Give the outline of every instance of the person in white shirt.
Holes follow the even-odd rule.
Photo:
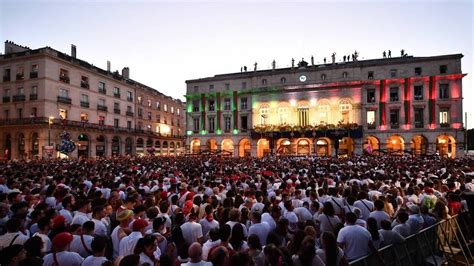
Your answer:
[[[354,202],[353,206],[359,208],[361,211],[361,219],[366,220],[368,219],[370,214],[374,209],[374,203],[368,200],[367,199],[367,194],[365,191],[361,191],[358,195],[358,200]]]
[[[105,213],[104,206],[100,205],[95,207],[94,208],[92,214],[92,221],[93,221],[95,225],[94,234],[96,236],[107,236],[107,228],[105,224],[103,223],[102,218],[106,217],[105,216]]]
[[[191,244],[195,242],[203,243],[203,235],[202,228],[201,224],[200,224],[196,222],[197,217],[197,213],[191,212],[188,218],[189,218],[188,222],[185,223],[180,226],[183,236],[187,244]]]
[[[91,221],[87,221],[82,225],[82,229],[81,234],[77,235],[73,235],[73,239],[71,242],[69,250],[77,253],[83,257],[88,257],[86,256],[92,255],[91,244],[94,238],[93,235],[95,224]]]
[[[84,259],[79,254],[75,252],[71,252],[67,251],[71,242],[72,242],[73,238],[71,234],[67,232],[63,232],[55,236],[52,241],[53,245],[55,248],[55,252],[46,255],[43,259],[43,266],[63,265],[74,266],[80,266]]]
[[[393,244],[400,244],[404,242],[405,240],[406,239],[397,232],[392,230],[390,221],[384,219],[381,223],[381,228],[379,231],[383,238],[383,245],[381,246],[387,246]]]
[[[1,236],[0,237],[0,250],[4,248],[12,245],[17,244],[23,245],[28,239],[28,236],[24,235],[20,230],[21,224],[21,220],[16,218],[12,218],[6,222],[6,225],[7,233]]]
[[[148,235],[144,237],[139,239],[134,249],[133,254],[136,254],[140,256],[140,265],[148,264],[149,265],[154,265],[158,262],[161,255],[158,248],[158,253],[156,253],[157,248],[156,241],[156,237],[153,235]]]
[[[49,233],[51,223],[51,219],[46,217],[43,217],[37,222],[39,231],[32,236],[37,236],[41,238],[43,243],[42,252],[44,254],[49,253],[51,250],[52,244],[50,239],[47,234]]]
[[[97,236],[99,237],[95,237],[91,244],[91,248],[93,255],[86,257],[82,263],[82,266],[102,266],[103,263],[108,261],[106,257],[105,256],[105,252],[107,245],[107,238],[105,237]]]
[[[78,200],[76,205],[79,207],[78,211],[76,212],[72,221],[71,224],[78,224],[82,226],[85,222],[90,220],[90,218],[88,214],[89,213],[91,208],[91,204],[90,201],[86,200]]]
[[[208,259],[209,251],[214,247],[220,245],[221,241],[219,237],[219,230],[218,228],[214,228],[209,231],[209,239],[203,244],[202,251],[202,259],[207,261]]]
[[[283,216],[288,220],[289,224],[289,228],[290,232],[295,232],[297,228],[298,218],[293,209],[292,201],[291,200],[287,200],[284,204],[286,211]]]
[[[384,202],[380,200],[376,200],[374,203],[375,209],[377,209],[370,213],[369,217],[370,217],[374,218],[377,222],[377,226],[379,230],[381,228],[380,224],[382,220],[391,220],[389,215],[383,210],[384,208]]]
[[[409,216],[407,212],[403,211],[400,211],[397,216],[397,220],[398,224],[393,227],[393,231],[399,233],[402,237],[406,238],[411,235],[411,229],[409,225],[407,224],[406,223],[408,219]]]
[[[208,233],[211,229],[215,228],[219,228],[219,223],[215,220],[214,219],[213,214],[213,210],[212,205],[208,204],[205,208],[205,217],[200,220],[199,223],[201,224],[202,228],[202,232],[204,241],[206,241],[208,238]]]
[[[133,226],[133,232],[129,235],[125,237],[120,240],[119,249],[119,256],[120,256],[124,257],[133,253],[135,246],[139,239],[143,237],[145,230],[145,229],[148,225],[147,221],[143,219],[138,219],[133,222],[132,228]]]
[[[112,256],[114,260],[119,256],[119,246],[121,239],[122,239],[127,236],[127,235],[130,231],[128,225],[130,221],[133,214],[133,211],[129,210],[124,210],[122,211],[116,215],[116,220],[121,223],[119,225],[115,227],[110,236],[112,241],[113,249],[113,256]]]
[[[372,250],[375,250],[372,243],[371,239],[371,235],[368,230],[362,227],[355,224],[357,218],[354,213],[347,213],[346,218],[347,226],[343,227],[339,232],[337,239],[338,244],[342,247],[347,258],[349,262],[364,256],[369,255]]]
[[[230,226],[231,230],[235,224],[239,223],[240,213],[240,211],[239,210],[234,208],[235,209],[231,209],[229,213],[229,220],[226,224]],[[244,236],[246,237],[248,236],[248,232],[247,227],[243,224],[241,223],[242,227],[243,225],[244,232]]]
[[[293,210],[294,212],[297,216],[299,221],[309,221],[313,219],[313,217],[311,213],[308,208],[309,207],[309,203],[308,202],[304,202],[303,205],[303,207],[298,207]]]
[[[148,230],[146,233],[147,235],[151,235],[150,234],[155,236],[159,251],[160,254],[164,254],[167,250],[168,241],[167,240],[165,236],[160,233],[165,226],[166,219],[163,217],[158,217],[153,220],[153,225],[152,223],[153,228],[152,230]]]
[[[341,222],[338,216],[335,215],[335,211],[330,201],[326,201],[323,206],[322,212],[324,212],[318,216],[317,221],[319,221],[320,229],[321,232],[335,232],[336,225]]]
[[[186,263],[182,263],[181,266],[211,266],[214,265],[210,262],[209,262],[202,260],[201,253],[202,255],[202,249],[201,244],[197,243],[194,243],[189,246],[188,253],[188,255],[190,259],[190,261]]]
[[[269,225],[270,231],[273,231],[277,226],[277,222],[278,220],[281,216],[281,208],[278,206],[273,206],[270,211],[270,213],[265,212],[265,213],[262,214],[262,222],[266,223]]]
[[[73,218],[73,214],[72,210],[74,205],[75,205],[75,200],[74,196],[70,195],[64,197],[61,204],[62,205],[62,209],[59,212],[59,214],[63,216],[65,219],[67,225],[70,225],[72,222]]]
[[[268,224],[266,223],[262,223],[261,220],[261,216],[259,212],[252,212],[251,216],[252,222],[252,224],[249,229],[249,235],[254,234],[258,236],[260,241],[261,245],[266,245],[267,238],[269,233],[270,233],[270,228]]]

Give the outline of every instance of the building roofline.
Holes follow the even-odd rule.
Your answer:
[[[422,62],[443,60],[450,59],[461,59],[464,55],[460,53],[458,54],[453,54],[424,57],[415,57],[411,56],[363,60],[343,62],[313,65],[309,65],[308,67],[292,67],[272,69],[268,69],[253,71],[229,73],[225,74],[218,74],[212,77],[208,77],[195,79],[185,80],[186,84],[193,83],[225,80],[234,79],[240,79],[251,78],[256,76],[273,75],[293,73],[321,71],[322,70],[328,70],[350,68],[363,68],[367,67],[400,64],[405,64],[417,62]]]

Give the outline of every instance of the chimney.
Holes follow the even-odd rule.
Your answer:
[[[71,44],[71,56],[74,58],[76,58],[76,46],[73,44]]]
[[[124,67],[122,70],[122,77],[126,79],[129,79],[130,77],[130,71],[128,67]]]
[[[111,70],[111,65],[110,61],[107,61],[107,71],[110,72]]]

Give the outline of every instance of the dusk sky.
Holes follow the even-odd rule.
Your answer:
[[[124,67],[129,66],[131,78],[154,88],[170,96],[184,100],[185,80],[212,76],[219,73],[239,72],[242,65],[253,69],[253,63],[258,62],[259,69],[270,68],[272,60],[276,60],[277,67],[290,66],[292,57],[299,61],[302,57],[309,59],[313,54],[317,63],[336,52],[338,60],[357,49],[362,60],[382,57],[382,51],[391,49],[392,55],[398,56],[403,48],[409,55],[422,56],[463,53],[462,71],[468,74],[463,80],[464,108],[469,114],[468,128],[474,127],[473,54],[474,7],[472,1],[326,1],[277,2],[273,1],[214,1],[208,2],[190,1],[47,1],[0,0],[0,41],[10,40],[33,49],[48,46],[70,54],[70,44],[76,44],[78,57],[106,70],[106,60],[111,61],[112,70],[120,70]]]

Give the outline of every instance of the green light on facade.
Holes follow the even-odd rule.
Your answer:
[[[216,132],[217,135],[221,135],[222,134],[222,130],[218,129]]]
[[[190,113],[192,112],[192,103],[188,103],[187,106],[187,112]]]
[[[193,131],[189,130],[187,131],[187,135],[192,135]]]
[[[238,129],[234,129],[233,132],[233,134],[238,134]]]
[[[201,130],[201,135],[205,135],[206,134],[206,130]]]

